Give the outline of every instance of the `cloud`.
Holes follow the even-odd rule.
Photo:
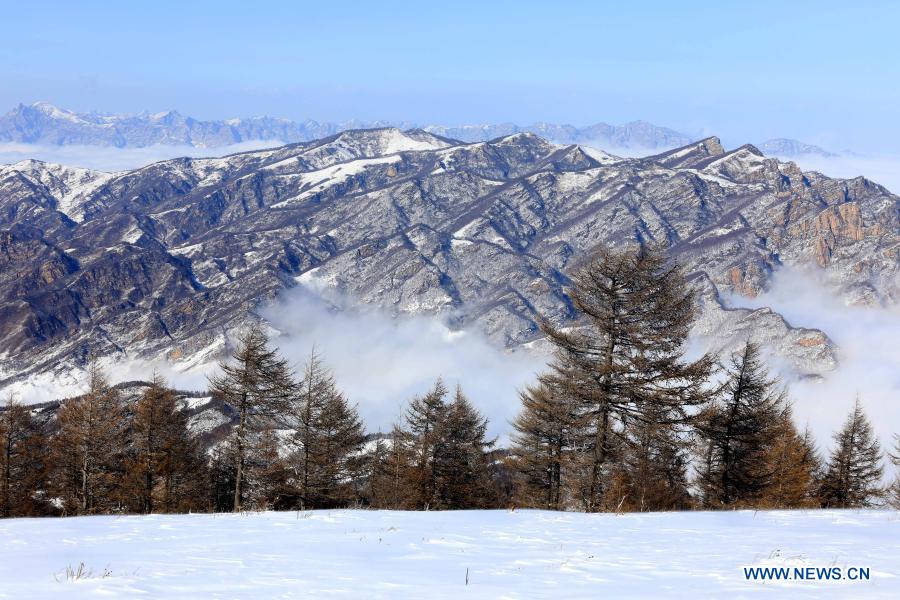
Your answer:
[[[518,391],[534,381],[547,364],[547,356],[526,350],[511,352],[499,347],[476,331],[451,331],[438,316],[393,316],[381,309],[356,305],[345,298],[330,296],[326,299],[320,292],[309,288],[300,287],[285,292],[273,303],[259,312],[276,331],[272,342],[300,373],[314,346],[324,363],[333,371],[339,387],[357,407],[369,431],[386,431],[402,416],[409,399],[428,390],[440,376],[451,391],[458,383],[472,402],[489,420],[489,433],[504,443],[508,440],[509,423],[520,409]],[[214,361],[179,365],[162,360],[125,359],[110,356],[100,362],[114,383],[131,380],[148,380],[155,369],[177,389],[202,390],[207,388],[207,377],[218,371]],[[7,387],[2,394],[14,393],[24,402],[30,404],[84,393],[87,377],[82,369],[74,369],[59,373],[40,374]]]
[[[0,164],[14,163],[26,159],[34,159],[71,166],[83,167],[103,171],[118,171],[135,169],[157,161],[180,157],[217,157],[239,152],[256,150],[280,146],[285,143],[277,140],[253,141],[218,147],[204,148],[185,146],[156,145],[140,148],[122,148],[98,146],[49,146],[15,143],[0,143]]]
[[[837,343],[839,367],[821,381],[802,380],[790,382],[790,394],[795,406],[795,415],[800,426],[808,422],[822,449],[830,447],[832,433],[841,427],[858,394],[885,450],[891,447],[893,433],[900,433],[900,344],[900,307],[875,307],[847,306],[832,294],[817,271],[785,268],[775,273],[771,290],[753,299],[733,299],[740,305],[753,308],[768,306],[779,312],[793,325],[822,329]]]
[[[393,316],[378,308],[355,306],[341,298],[326,298],[311,289],[300,287],[285,293],[275,304],[260,312],[281,334],[274,342],[300,369],[314,346],[327,365],[333,370],[340,388],[356,403],[369,429],[386,431],[401,415],[409,399],[428,390],[439,375],[451,390],[458,382],[473,403],[490,421],[490,434],[505,436],[510,432],[508,422],[514,418],[520,407],[518,390],[535,380],[536,374],[546,366],[547,357],[524,350],[512,352],[499,348],[476,331],[450,331],[438,316]]]

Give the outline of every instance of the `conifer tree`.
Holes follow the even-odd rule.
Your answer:
[[[650,407],[647,419],[635,420],[631,427],[626,427],[621,453],[621,461],[614,471],[615,490],[611,492],[611,500],[615,501],[617,509],[642,512],[653,511],[685,510],[691,507],[692,499],[689,492],[688,477],[688,458],[685,439],[667,414],[654,412],[660,407]]]
[[[858,397],[842,429],[834,434],[835,446],[830,456],[822,483],[821,498],[824,506],[834,508],[854,508],[870,506],[882,495],[880,481],[883,474],[880,445],[864,412]]]
[[[143,512],[189,510],[203,507],[202,492],[198,494],[197,487],[203,484],[205,460],[198,445],[188,430],[187,419],[178,406],[178,400],[174,392],[168,388],[164,379],[154,373],[151,383],[135,403],[131,420],[131,443],[128,470],[130,487],[128,498],[136,510]]]
[[[57,468],[55,479],[64,502],[64,511],[82,514],[106,513],[118,510],[122,504],[121,491],[124,472],[125,432],[126,419],[121,400],[117,391],[111,388],[105,376],[95,362],[90,365],[88,390],[85,394],[65,401],[60,408],[57,416],[58,432],[53,441],[54,462]]]
[[[266,423],[253,439],[253,448],[248,459],[245,471],[248,492],[246,502],[260,510],[293,508],[293,495],[289,486],[290,471],[287,461],[282,455],[280,439],[272,423]]]
[[[416,508],[413,504],[413,493],[409,485],[409,471],[413,462],[407,442],[407,436],[402,430],[399,425],[395,425],[386,437],[377,439],[370,461],[368,488],[368,500],[371,506],[378,508],[401,509]]]
[[[22,507],[32,490],[27,489],[26,483],[29,469],[29,449],[28,440],[35,430],[35,424],[28,409],[21,405],[14,397],[10,396],[4,406],[0,407],[0,518],[21,515]]]
[[[453,400],[447,405],[443,419],[438,428],[440,442],[434,459],[437,484],[434,499],[434,507],[441,509],[486,508],[494,505],[496,501],[495,492],[491,484],[491,471],[488,459],[488,452],[495,442],[486,438],[488,423],[463,394],[461,387],[457,386]]]
[[[436,458],[442,450],[443,442],[441,435],[441,427],[446,417],[447,406],[445,400],[447,390],[442,380],[438,379],[431,390],[423,396],[414,398],[407,409],[405,419],[406,427],[402,429],[402,445],[410,455],[410,463],[404,471],[408,493],[412,506],[416,508],[427,508],[434,506],[438,489],[438,464]]]
[[[769,483],[762,493],[761,506],[773,508],[799,508],[819,505],[818,493],[821,464],[811,432],[808,427],[801,435],[794,424],[791,410],[788,406],[782,412],[775,436],[767,453],[767,468],[771,476]]]
[[[320,466],[318,480],[319,488],[317,494],[325,506],[341,506],[358,498],[358,491],[354,486],[361,472],[363,462],[360,456],[364,440],[364,429],[355,406],[351,405],[342,393],[338,392],[329,396],[317,423],[320,445],[317,453]]]
[[[296,393],[292,400],[291,416],[296,430],[292,440],[296,450],[292,460],[296,477],[296,484],[302,504],[307,507],[319,507],[338,506],[350,500],[355,494],[348,484],[356,478],[361,467],[360,451],[364,438],[363,427],[355,407],[351,406],[337,387],[334,377],[322,363],[314,349],[307,363]]]
[[[235,462],[233,500],[233,511],[240,511],[245,493],[244,470],[247,463],[247,455],[253,444],[252,435],[273,419],[282,419],[288,410],[288,401],[295,393],[296,386],[287,363],[274,349],[269,348],[269,339],[259,326],[253,326],[241,336],[229,362],[224,361],[219,364],[222,374],[211,379],[211,391],[234,408],[238,416],[238,423],[234,433],[233,455]]]
[[[623,424],[649,420],[660,414],[679,421],[687,421],[693,407],[706,403],[709,395],[705,388],[713,364],[708,355],[690,363],[683,358],[687,338],[694,316],[694,298],[679,267],[669,262],[662,250],[651,248],[617,250],[601,248],[590,260],[571,274],[572,285],[568,292],[574,307],[581,316],[583,327],[562,329],[545,322],[541,328],[557,349],[550,373],[541,377],[542,384],[568,390],[578,407],[580,440],[576,441],[582,460],[573,462],[581,471],[579,493],[585,511],[599,510],[605,507],[605,484],[610,475],[615,452],[622,444]]]
[[[704,460],[699,479],[704,505],[711,507],[727,506],[736,503],[753,505],[772,481],[772,468],[767,459],[783,419],[786,397],[778,381],[769,377],[762,363],[758,346],[748,340],[742,351],[733,356],[721,398],[705,410],[698,422],[698,428],[704,444],[703,454]]]
[[[566,501],[563,491],[567,483],[565,470],[566,454],[572,450],[571,427],[572,412],[570,404],[566,402],[568,396],[556,392],[547,384],[539,384],[528,388],[520,393],[522,408],[513,425],[511,466],[519,475],[519,491],[517,500],[525,506],[555,510],[564,509]]]
[[[895,478],[890,488],[889,499],[890,505],[894,508],[900,510],[900,434],[894,434],[894,448],[893,452],[889,453],[890,459],[895,468],[896,472]]]
[[[495,441],[486,439],[487,421],[473,406],[458,386],[452,401],[447,402],[447,389],[439,378],[428,393],[412,400],[406,410],[403,426],[396,425],[389,439],[376,443],[369,484],[370,499],[375,506],[411,509],[457,509],[497,506],[499,491],[495,483],[496,470],[490,453]]]

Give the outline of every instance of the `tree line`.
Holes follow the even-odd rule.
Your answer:
[[[212,512],[275,509],[283,510],[359,506],[405,509],[499,507],[492,440],[486,439],[487,423],[458,386],[451,394],[439,378],[426,394],[410,400],[404,419],[387,435],[366,435],[357,411],[340,392],[332,374],[314,351],[298,375],[273,347],[261,329],[253,327],[241,337],[229,360],[220,364],[220,375],[210,380],[210,392],[234,411],[235,423],[227,437],[207,446],[192,432],[178,395],[157,375],[137,398],[126,398],[94,363],[90,367],[86,394],[63,401],[54,416],[41,418],[42,412],[11,400],[0,414],[0,516],[86,515],[97,514]]]
[[[725,364],[708,354],[692,361],[685,358],[686,343],[695,312],[695,302],[683,272],[656,248],[612,251],[604,248],[573,272],[569,297],[584,320],[583,327],[562,329],[545,322],[541,327],[557,351],[548,371],[521,394],[522,410],[513,424],[512,468],[518,477],[518,497],[526,506],[591,511],[631,511],[738,508],[865,507],[887,500],[900,507],[900,479],[886,490],[881,487],[883,452],[859,401],[834,439],[834,448],[826,461],[821,458],[810,432],[797,430],[785,388],[764,367],[759,346],[750,341]],[[891,460],[900,468],[900,437]]]
[[[900,508],[900,480],[883,487],[883,452],[859,401],[835,436],[832,452],[823,460],[809,431],[796,429],[786,388],[766,371],[759,347],[749,341],[724,364],[710,354],[689,361],[684,354],[695,311],[695,301],[682,271],[657,248],[617,250],[602,248],[570,274],[569,298],[581,318],[577,327],[540,326],[556,351],[547,371],[521,393],[521,410],[514,422],[510,448],[500,450],[488,435],[488,423],[458,386],[451,392],[439,378],[429,390],[409,401],[402,417],[387,434],[367,435],[356,408],[341,392],[334,377],[314,350],[297,373],[257,326],[245,332],[210,383],[210,392],[234,411],[234,425],[226,437],[206,445],[191,431],[178,395],[156,374],[138,397],[125,397],[95,364],[90,367],[86,394],[64,401],[50,419],[12,400],[0,413],[0,517],[16,516],[305,509],[355,506],[415,510],[521,506],[555,510],[638,511],[745,508],[864,507],[888,502]],[[900,469],[900,436],[895,438],[890,460]]]

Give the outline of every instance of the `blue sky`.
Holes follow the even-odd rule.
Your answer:
[[[259,114],[322,120],[389,119],[444,123],[553,121],[580,124],[644,119],[693,133],[715,133],[735,142],[778,136],[796,137],[838,149],[851,148],[900,153],[900,44],[897,33],[900,3],[854,2],[457,2],[425,3],[347,2],[157,2],[3,2],[4,34],[0,40],[0,111],[19,102],[46,100],[72,109],[129,112],[174,108],[202,119]]]

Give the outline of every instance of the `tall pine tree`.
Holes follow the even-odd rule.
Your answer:
[[[203,494],[198,488],[202,486],[206,461],[199,446],[188,430],[186,415],[179,409],[177,397],[160,376],[154,374],[151,383],[132,406],[129,457],[127,463],[128,501],[134,509],[140,512],[170,512],[201,509],[205,506]]]
[[[518,475],[518,486],[517,502],[529,507],[557,510],[565,509],[566,503],[565,491],[568,475],[566,468],[567,455],[572,449],[572,406],[568,396],[557,392],[546,383],[526,388],[520,395],[522,407],[513,424],[511,466]]]
[[[222,373],[210,380],[212,393],[220,397],[236,410],[238,417],[238,423],[233,434],[234,482],[232,509],[236,512],[241,510],[245,490],[244,473],[249,451],[253,448],[253,436],[274,419],[281,419],[288,412],[288,401],[296,392],[296,386],[287,363],[276,350],[269,348],[269,339],[259,326],[253,326],[241,336],[229,362],[220,362],[219,367]]]
[[[435,470],[437,482],[434,507],[440,509],[485,508],[495,505],[496,499],[491,480],[491,470],[488,454],[495,442],[486,438],[488,422],[474,407],[464,395],[460,386],[457,386],[453,400],[447,406],[443,420],[438,429],[441,441],[435,457]]]
[[[124,473],[124,456],[126,444],[126,419],[121,399],[117,391],[110,386],[104,374],[96,363],[90,365],[88,391],[81,396],[69,399],[62,404],[57,415],[58,432],[53,441],[53,451],[56,470],[55,480],[66,513],[87,514],[115,512],[122,508],[122,485]]]
[[[704,506],[719,507],[735,504],[753,505],[772,482],[772,468],[767,459],[777,435],[786,407],[786,395],[777,380],[770,379],[762,363],[758,346],[748,341],[741,352],[734,354],[721,398],[705,410],[698,421],[698,429],[703,440],[703,459],[699,480]]]
[[[473,406],[458,386],[451,402],[447,400],[448,390],[439,378],[430,391],[410,402],[402,425],[395,426],[390,438],[376,442],[369,483],[369,495],[374,506],[412,509],[450,509],[495,507],[499,498],[491,452],[494,442],[486,437],[487,421]]]
[[[338,389],[334,378],[313,349],[306,365],[297,392],[292,399],[290,415],[295,431],[292,440],[295,450],[291,458],[297,490],[303,507],[331,507],[344,505],[356,496],[350,484],[358,477],[362,464],[359,456],[364,438],[363,427],[355,407],[350,404]]]
[[[883,474],[881,448],[872,428],[864,412],[858,397],[842,429],[834,435],[835,446],[830,456],[822,483],[821,498],[824,506],[834,508],[856,508],[870,506],[882,495],[880,481]]]
[[[559,328],[545,322],[541,328],[557,349],[550,373],[541,377],[542,384],[569,392],[578,408],[579,440],[575,441],[582,460],[573,462],[580,473],[578,491],[584,509],[590,511],[608,508],[618,499],[607,498],[606,489],[623,443],[624,426],[635,421],[649,422],[664,414],[668,425],[688,419],[693,408],[708,400],[706,385],[713,363],[707,355],[694,362],[684,360],[685,343],[694,317],[694,298],[679,267],[668,260],[664,252],[654,248],[615,250],[601,248],[590,260],[571,274],[572,285],[567,292],[581,318],[582,328]]]
[[[818,494],[821,463],[812,435],[808,427],[801,435],[794,424],[791,410],[788,406],[782,413],[774,436],[767,452],[767,470],[771,474],[768,486],[763,490],[759,505],[771,508],[799,508],[815,506],[819,504]]]
[[[414,398],[410,403],[406,413],[405,426],[402,430],[401,443],[409,454],[410,463],[404,470],[408,493],[403,495],[409,496],[413,508],[428,508],[435,504],[438,487],[438,466],[437,457],[442,450],[441,427],[446,417],[447,408],[445,398],[448,392],[442,380],[438,379],[431,390],[423,396]]]

